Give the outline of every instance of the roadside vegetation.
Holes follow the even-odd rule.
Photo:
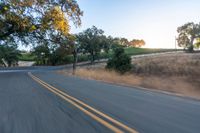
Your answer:
[[[174,54],[166,54],[155,56],[143,57],[132,60],[133,68],[129,71],[123,74],[119,73],[114,70],[105,69],[106,63],[97,64],[93,66],[89,66],[81,67],[77,69],[76,76],[88,79],[93,79],[111,83],[134,87],[135,86],[143,87],[156,90],[161,90],[174,93],[180,94],[191,97],[199,98],[200,94],[200,74],[199,70],[200,62],[200,53],[191,54],[189,53],[176,53]],[[68,75],[71,73],[68,71],[63,71],[60,73]]]
[[[107,61],[106,69],[113,70],[114,70],[122,74],[123,74],[131,70],[132,67],[131,62],[131,57],[127,54],[125,52],[123,48],[122,47],[118,47],[114,49],[114,53],[112,57],[108,59],[110,60]]]
[[[21,52],[21,55],[19,56],[18,57],[19,60],[22,61],[35,61],[35,57],[36,59],[35,55],[31,54],[33,53],[27,52]]]
[[[13,66],[17,66],[17,63],[19,59],[17,58],[21,56],[20,52],[21,51],[17,50],[17,46],[12,44],[7,44],[7,43],[3,45],[0,45],[0,67],[1,65],[4,66],[9,66],[7,67]]]
[[[165,52],[169,52],[176,51],[175,49],[164,49],[156,48],[158,49],[150,48],[141,48],[131,47],[127,47],[129,48],[124,48],[125,52],[126,53],[131,56],[138,55],[147,54],[158,53]],[[36,55],[32,52],[28,52],[24,53],[25,52],[21,53],[21,56],[19,56],[19,60],[24,61],[36,61],[37,59]],[[73,55],[72,55],[68,53],[69,54],[66,54],[63,58],[62,56],[63,60],[61,63],[62,64],[69,64],[73,63]],[[104,59],[109,58],[113,55],[113,51],[109,51],[108,53],[104,52],[101,52],[99,56],[97,62],[100,59]],[[90,61],[90,59],[89,55],[85,54],[79,54],[78,57],[78,62]],[[179,50],[177,51],[182,51],[183,50]]]
[[[105,36],[103,30],[98,28],[94,26],[92,26],[92,27],[85,30],[68,38],[64,38],[60,39],[61,43],[55,45],[54,43],[49,42],[49,44],[47,43],[43,43],[39,45],[37,45],[32,49],[32,53],[35,57],[36,65],[59,65],[72,63],[77,62],[90,61],[92,65],[95,61],[98,61],[102,59],[106,59],[110,58],[113,54],[113,50],[117,47],[120,46],[124,48],[128,53],[130,55],[141,54],[161,51],[160,49],[156,50],[145,49],[137,48],[135,47],[140,47],[145,45],[145,41],[144,40],[140,40],[134,39],[131,41],[129,41],[125,38],[121,38],[109,36]]]

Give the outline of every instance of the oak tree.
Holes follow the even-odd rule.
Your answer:
[[[96,28],[98,27],[93,26],[92,28],[89,28],[82,32],[77,35],[77,39],[79,44],[80,44],[80,48],[81,48],[83,53],[89,53],[91,58],[91,63],[94,63],[95,60],[98,56],[103,48],[102,45],[103,47],[102,43],[104,43],[103,40],[102,41],[104,31],[100,29]]]
[[[83,13],[80,9],[78,4],[77,4],[76,0],[1,0],[0,5],[0,39],[1,41],[7,39],[7,37],[14,37],[19,36],[19,40],[23,37],[35,32],[43,32],[47,30],[52,30],[55,32],[59,32],[64,35],[68,35],[69,33],[70,26],[69,25],[69,20],[72,20],[76,26],[80,25],[81,21],[80,17]]]
[[[178,39],[177,37],[178,44],[180,47],[184,47],[185,48],[189,51],[192,52],[194,48],[194,46],[196,39],[200,38],[200,24],[196,24],[192,22],[191,23],[187,23],[180,27],[179,26],[177,30],[178,34]]]

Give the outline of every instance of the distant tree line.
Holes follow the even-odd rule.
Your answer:
[[[128,39],[124,38],[115,38],[111,36],[108,36],[104,35],[104,31],[102,29],[98,29],[98,28],[94,26],[92,27],[87,29],[77,34],[66,37],[62,35],[56,36],[58,35],[53,33],[49,33],[49,38],[44,38],[36,41],[37,43],[33,45],[33,49],[31,50],[31,54],[35,57],[36,65],[58,65],[65,64],[69,62],[77,62],[79,54],[80,55],[86,55],[91,62],[92,65],[95,61],[100,59],[101,53],[107,53],[107,54],[115,49],[116,47],[121,46],[125,48],[126,47],[140,47],[145,45],[145,42],[143,40],[133,39],[132,41],[128,41]],[[8,56],[5,56],[8,54],[2,54],[5,53],[10,53],[7,51],[12,50],[12,60],[9,56],[10,62],[9,60],[10,64],[11,64],[18,61],[19,54],[20,54],[19,50],[17,50],[17,46],[18,46],[15,41],[11,41],[8,39],[1,42],[0,52],[1,53],[0,58],[0,59],[4,59],[8,62]],[[11,45],[6,45],[3,43],[8,43]]]
[[[108,53],[112,51],[115,48],[119,46],[126,47],[140,47],[145,45],[145,44],[144,40],[133,39],[133,40],[129,42],[128,39],[124,38],[113,38],[112,36],[108,36],[104,35],[104,31],[102,29],[98,29],[98,28],[94,26],[92,27],[87,29],[82,32],[81,32],[70,37],[74,39],[59,38],[59,44],[55,44],[51,41],[46,43],[42,42],[41,44],[36,45],[32,51],[33,54],[35,55],[36,59],[38,65],[54,65],[63,64],[67,63],[67,60],[70,60],[69,56],[72,55],[74,60],[77,61],[78,55],[87,55],[92,65],[96,60],[100,59],[101,53]]]

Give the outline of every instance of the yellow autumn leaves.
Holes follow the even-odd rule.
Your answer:
[[[57,30],[62,33],[62,34],[67,36],[69,33],[70,26],[69,25],[67,18],[64,13],[60,8],[61,7],[56,6],[55,7],[51,9],[51,10],[47,12],[43,20],[43,28],[45,29],[50,27],[48,26],[53,26],[51,27]]]
[[[10,0],[10,5],[9,5],[4,6],[1,12],[7,20],[8,20],[14,24],[17,29],[29,32],[33,32],[38,29],[42,31],[51,30],[56,30],[62,34],[68,37],[70,28],[68,18],[74,18],[73,13],[76,13],[76,9],[78,10],[77,6],[72,4],[70,5],[71,7],[70,8],[72,11],[67,10],[63,11],[59,5],[55,5],[47,7],[45,5],[45,0],[18,0]],[[30,14],[30,15],[25,12],[26,10],[27,12],[30,7],[30,11],[34,9],[35,7],[35,13]],[[10,10],[11,8],[9,7],[14,7],[15,10]],[[72,1],[66,1],[70,3]],[[75,18],[78,19],[78,18],[79,17]]]
[[[31,7],[36,1],[37,0],[10,0],[10,3],[14,6],[27,7]]]

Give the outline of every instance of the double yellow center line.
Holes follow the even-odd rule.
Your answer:
[[[60,90],[48,84],[40,79],[29,72],[28,75],[37,82],[43,86],[47,89],[63,99],[79,109],[86,114],[95,120],[100,123],[114,132],[119,133],[123,133],[122,129],[123,129],[128,132],[134,133],[138,133],[137,131],[116,120],[105,114],[97,110],[83,102],[75,98]],[[97,113],[99,116],[103,117],[101,118],[96,115]],[[110,123],[104,120],[105,119],[112,123]],[[118,128],[119,127],[121,128]]]

